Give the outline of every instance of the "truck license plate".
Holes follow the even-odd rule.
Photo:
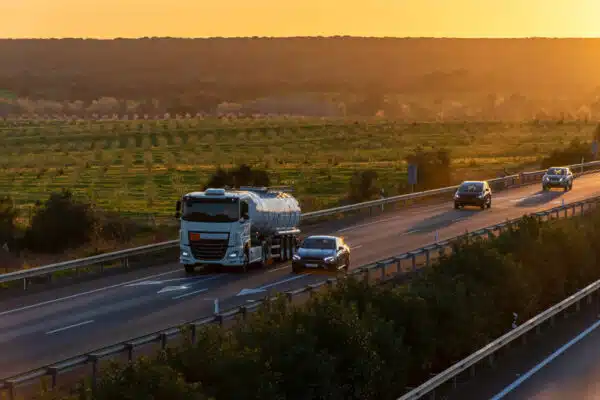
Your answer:
[[[306,264],[306,267],[313,268],[319,267],[318,266],[318,264]]]

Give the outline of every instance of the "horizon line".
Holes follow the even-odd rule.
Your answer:
[[[243,39],[339,39],[343,38],[350,39],[377,39],[381,40],[398,39],[411,40],[409,39],[446,40],[521,40],[542,39],[565,40],[571,40],[600,39],[600,36],[571,37],[545,36],[492,37],[487,37],[483,36],[479,37],[449,36],[366,36],[344,35],[332,35],[328,36],[318,35],[298,35],[296,36],[206,36],[190,37],[168,36],[126,36],[104,37],[78,37],[74,36],[54,37],[0,37],[0,40],[88,40],[102,41],[164,39],[191,40],[211,40],[220,39],[222,40]]]

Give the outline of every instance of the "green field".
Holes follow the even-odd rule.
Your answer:
[[[385,188],[388,195],[398,194],[406,175],[405,157],[418,145],[450,149],[457,179],[493,177],[504,168],[513,171],[536,168],[540,158],[576,137],[588,140],[595,125],[582,122],[567,124],[437,123],[410,124],[384,120],[352,121],[314,119],[211,119],[193,118],[178,120],[101,121],[65,121],[49,120],[0,122],[0,193],[10,193],[20,207],[25,219],[34,201],[45,199],[51,191],[69,188],[106,209],[119,211],[142,219],[152,216],[162,220],[172,215],[174,203],[180,193],[201,189],[217,166],[228,167],[245,163],[270,170],[273,184],[293,185],[305,211],[319,209],[337,205],[347,193],[350,176],[357,170],[374,169],[379,173],[379,185]]]

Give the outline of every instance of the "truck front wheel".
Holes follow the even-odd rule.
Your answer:
[[[249,268],[249,255],[248,250],[245,250],[244,252],[243,263],[241,268],[241,272],[246,273],[248,272]]]

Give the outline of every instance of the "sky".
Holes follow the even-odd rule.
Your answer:
[[[183,37],[296,36],[323,36],[346,35],[352,36],[437,37],[600,37],[600,0],[300,0],[296,1],[284,0],[0,0],[0,38],[86,37],[99,38],[159,36]]]

